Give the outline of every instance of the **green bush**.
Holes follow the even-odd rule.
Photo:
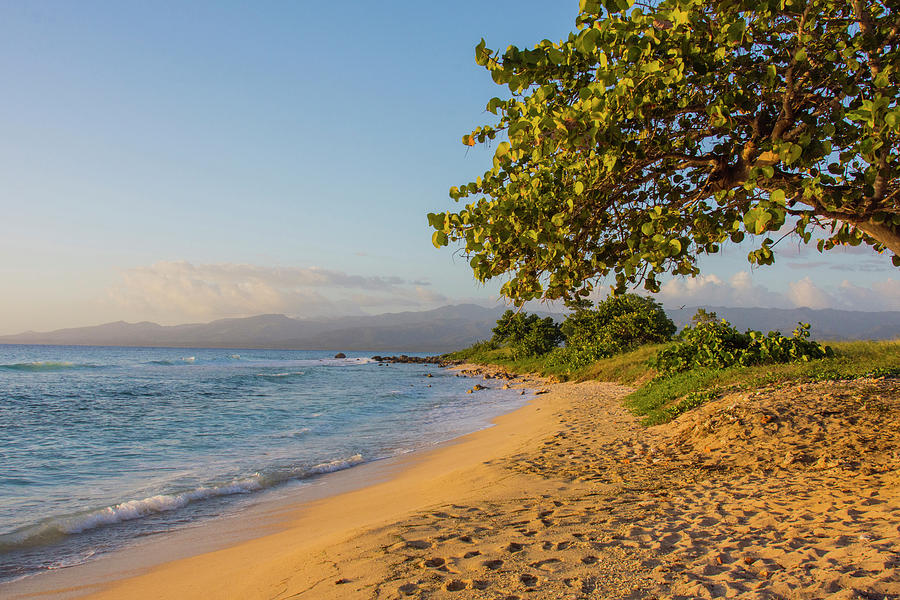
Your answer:
[[[497,326],[492,329],[493,335],[492,342],[496,344],[507,344],[512,350],[513,358],[520,358],[530,356],[538,356],[548,353],[562,342],[563,337],[559,327],[550,316],[542,319],[536,315],[507,310],[497,322]]]
[[[786,337],[776,330],[764,336],[761,332],[749,330],[742,334],[726,321],[695,320],[696,326],[686,327],[679,335],[676,342],[658,353],[655,365],[661,376],[698,368],[723,368],[737,365],[744,366],[769,363],[783,363],[807,361],[833,355],[831,348],[809,340],[809,324],[801,323],[791,337]]]
[[[644,344],[669,341],[677,328],[658,303],[651,299],[633,294],[611,296],[590,310],[579,310],[572,314],[563,322],[561,329],[566,341],[566,347],[555,350],[551,358],[556,364],[566,364],[573,368],[579,368],[606,357],[633,349]]]

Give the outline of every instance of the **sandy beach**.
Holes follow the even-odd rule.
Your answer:
[[[797,385],[724,396],[659,427],[645,428],[621,404],[629,388],[602,382],[556,383],[521,376],[510,381],[495,369],[463,366],[460,371],[475,377],[488,376],[480,385],[529,387],[541,392],[527,406],[497,419],[495,426],[402,461],[386,481],[284,510],[271,533],[210,552],[169,562],[132,577],[21,596],[40,598],[64,595],[101,599],[480,598],[897,598],[900,592],[900,380],[877,379]]]

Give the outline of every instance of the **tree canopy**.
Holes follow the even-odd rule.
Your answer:
[[[435,245],[462,244],[478,281],[507,274],[501,293],[515,301],[585,296],[601,278],[613,274],[619,291],[638,284],[658,292],[660,274],[697,275],[697,255],[717,253],[724,242],[739,242],[752,233],[751,264],[772,264],[774,244],[789,231],[822,251],[841,245],[867,244],[893,254],[893,264],[900,267],[900,223],[898,69],[900,65],[900,7],[890,0],[666,0],[646,4],[629,0],[581,0],[575,31],[557,44],[544,39],[529,50],[512,46],[502,53],[488,49],[483,39],[476,49],[476,59],[511,95],[490,100],[486,107],[498,119],[463,136],[463,144],[496,143],[492,168],[474,181],[450,189],[451,198],[469,202],[459,212],[428,214]]]

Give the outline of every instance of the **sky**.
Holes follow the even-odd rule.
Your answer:
[[[447,188],[470,181],[490,167],[491,149],[463,147],[460,136],[490,120],[484,104],[502,91],[474,61],[474,47],[483,36],[491,48],[532,45],[542,39],[560,40],[573,30],[578,1],[497,0],[359,2],[84,2],[0,2],[0,266],[0,334],[88,325],[120,320],[172,324],[271,313],[310,317],[420,310],[458,302],[497,303],[499,282],[477,285],[465,260],[447,249],[433,249],[425,214],[454,208]],[[702,278],[668,280],[658,298],[666,305],[690,304],[900,310],[900,275],[887,258],[862,248],[822,255],[789,239],[780,244],[776,266],[751,270],[741,245],[701,262]]]

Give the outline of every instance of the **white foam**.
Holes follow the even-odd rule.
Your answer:
[[[215,497],[238,494],[243,494],[262,489],[258,473],[250,478],[221,486],[203,487],[176,495],[158,495],[138,500],[132,500],[79,516],[60,519],[58,529],[67,534],[79,533],[105,525],[109,525],[182,508],[192,502]]]
[[[362,454],[356,454],[350,457],[318,464],[308,469],[293,469],[279,473],[264,475],[258,472],[247,478],[218,486],[204,486],[178,494],[161,494],[141,499],[128,501],[83,514],[51,518],[40,523],[6,534],[0,534],[0,550],[9,549],[57,539],[62,535],[76,534],[102,527],[183,508],[192,502],[218,497],[255,492],[289,480],[298,479],[347,469],[363,462]],[[302,435],[308,429],[304,428],[293,433]]]
[[[181,360],[184,362],[188,363],[192,363],[196,361],[196,357],[195,356],[191,356],[189,357],[183,357]]]
[[[329,473],[349,468],[363,462],[363,457],[358,453],[347,459],[340,459],[322,463],[311,468],[308,472],[311,475],[322,474]]]

